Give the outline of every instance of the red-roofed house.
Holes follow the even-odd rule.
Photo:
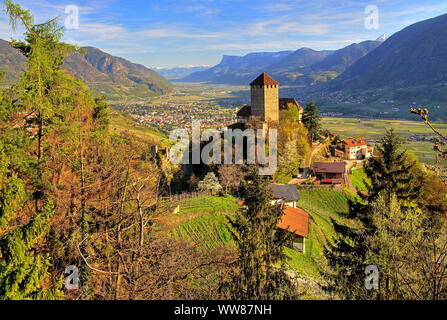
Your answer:
[[[334,162],[330,163],[320,162],[316,162],[313,166],[313,170],[318,181],[325,184],[343,184],[344,176],[346,172],[346,166],[345,162]]]
[[[344,150],[345,155],[345,159],[350,160],[359,160],[366,159],[370,158],[373,154],[374,148],[368,144],[364,139],[360,138],[351,139],[343,140],[340,145],[340,149]]]
[[[305,253],[305,246],[306,238],[308,238],[309,232],[309,214],[305,211],[299,208],[293,208],[288,206],[284,206],[283,213],[284,213],[279,224],[278,223],[278,228],[293,233],[292,241],[290,245],[291,248],[301,252]]]

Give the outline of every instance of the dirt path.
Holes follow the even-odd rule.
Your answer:
[[[327,138],[324,142],[320,143],[315,147],[312,150],[309,154],[305,162],[304,167],[310,167],[313,158],[320,152],[325,148],[327,147],[329,142],[329,138]]]

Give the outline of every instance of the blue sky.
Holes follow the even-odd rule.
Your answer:
[[[242,55],[250,52],[267,51],[295,50],[302,47],[309,47],[315,49],[337,49],[353,43],[376,38],[385,33],[390,35],[415,22],[447,13],[447,1],[443,0],[303,0],[253,0],[249,1],[235,0],[126,0],[97,0],[93,1],[73,0],[15,0],[22,6],[33,11],[38,23],[59,15],[62,22],[66,20],[65,8],[69,5],[76,5],[79,9],[79,30],[66,30],[65,41],[84,46],[88,45],[97,47],[105,51],[151,67],[159,66],[164,67],[195,65],[216,65],[223,55]],[[379,10],[379,29],[369,29],[365,27],[365,7],[375,5]],[[19,36],[19,32],[12,34],[4,14],[0,18],[0,38],[7,39]]]

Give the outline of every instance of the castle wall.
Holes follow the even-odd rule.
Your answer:
[[[262,86],[251,86],[251,101],[252,115],[260,118],[261,121],[279,121],[279,85],[266,85]]]

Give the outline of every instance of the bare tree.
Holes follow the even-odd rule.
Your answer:
[[[243,173],[239,165],[221,165],[218,170],[219,176],[222,186],[228,194],[229,191],[234,191],[239,187],[240,183],[243,178]]]
[[[426,109],[416,109],[414,108],[409,111],[418,115],[419,115],[424,122],[437,136],[437,140],[433,148],[436,153],[436,166],[432,167],[431,169],[437,172],[443,181],[443,182],[447,184],[447,166],[442,167],[440,164],[440,160],[443,159],[447,162],[447,135],[443,134],[437,129],[434,126],[431,122],[429,118],[429,111]]]

